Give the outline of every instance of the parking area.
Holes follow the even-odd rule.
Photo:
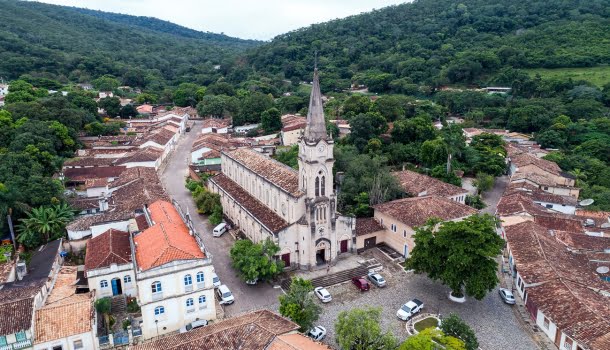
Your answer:
[[[477,335],[481,349],[488,350],[498,349],[527,350],[539,348],[531,339],[530,335],[523,329],[509,306],[503,303],[496,290],[492,292],[484,299],[480,301],[470,298],[463,304],[451,302],[448,298],[449,289],[439,283],[432,282],[427,277],[406,272],[398,266],[389,262],[379,250],[373,249],[363,253],[385,262],[382,274],[386,279],[388,284],[385,288],[379,288],[372,286],[368,292],[361,292],[349,282],[327,288],[332,295],[333,301],[327,304],[322,304],[323,311],[318,323],[326,328],[328,332],[324,342],[337,348],[335,341],[334,324],[341,311],[371,306],[382,308],[382,328],[391,332],[402,342],[408,335],[404,321],[400,321],[396,316],[397,309],[404,303],[413,298],[418,298],[425,303],[424,312],[446,315],[453,312],[458,314],[473,328]]]

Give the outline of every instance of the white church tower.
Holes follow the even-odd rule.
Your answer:
[[[339,250],[336,229],[336,196],[334,191],[333,170],[334,158],[333,154],[334,144],[333,140],[327,133],[319,81],[319,75],[316,67],[314,71],[313,83],[305,130],[299,142],[298,164],[299,168],[299,187],[305,194],[305,220],[307,224],[311,247],[308,250],[310,255],[307,259],[311,265],[318,265],[329,262],[336,257]]]

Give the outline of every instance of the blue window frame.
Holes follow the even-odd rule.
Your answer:
[[[108,286],[108,281],[106,280],[101,280],[100,283],[100,287],[103,288],[107,288]]]
[[[8,345],[6,338],[6,336],[0,336],[0,346],[4,346]]]
[[[204,295],[200,295],[202,296],[199,296],[198,302],[201,304],[206,303],[206,296]]]
[[[194,300],[192,298],[188,298],[186,301],[186,306],[188,307],[192,307],[194,304]]]
[[[161,283],[160,281],[156,281],[152,283],[151,286],[152,293],[157,293],[162,292],[162,288]]]
[[[154,309],[155,316],[156,315],[160,315],[165,313],[165,310],[163,306],[159,306]]]
[[[125,276],[124,277],[124,282],[126,283],[130,283],[131,281],[131,276],[127,275]]]
[[[204,281],[204,273],[200,271],[196,275],[196,279],[197,283],[203,283]]]
[[[26,333],[23,331],[16,333],[16,340],[17,342],[24,341],[27,339]]]
[[[190,274],[188,274],[184,276],[184,284],[185,286],[189,286],[192,285],[192,278]]]

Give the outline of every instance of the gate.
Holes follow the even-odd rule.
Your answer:
[[[128,333],[124,331],[115,332],[113,338],[115,346],[117,345],[121,345],[128,344],[129,342],[129,337]]]

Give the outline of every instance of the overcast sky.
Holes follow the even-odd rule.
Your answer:
[[[213,1],[209,0],[39,0],[47,3],[88,8],[98,10],[142,16],[149,16],[167,20],[194,29],[219,33],[242,38],[268,40],[279,34],[315,23],[324,22],[329,20],[348,16],[395,4],[406,2],[406,0],[217,0]]]

